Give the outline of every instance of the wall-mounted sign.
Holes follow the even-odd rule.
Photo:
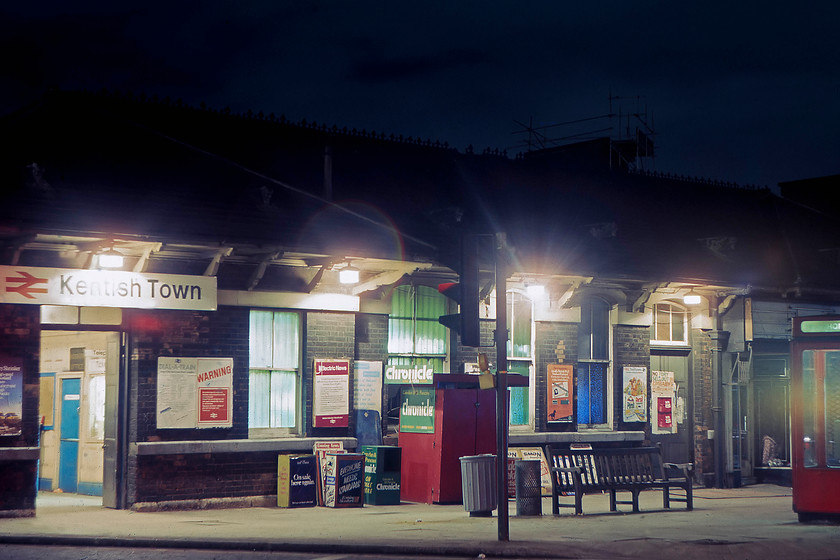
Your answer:
[[[623,422],[647,422],[647,367],[623,367]]]
[[[422,388],[402,387],[401,392],[400,423],[400,433],[434,433],[435,397],[435,390],[431,388]]]
[[[0,266],[0,303],[67,305],[78,306],[163,309],[212,310],[217,309],[217,277],[97,270],[10,266]]]
[[[573,379],[573,366],[566,364],[547,364],[547,382],[548,386],[547,397],[547,423],[564,423],[573,421],[573,401],[574,395],[572,377]]]
[[[651,371],[651,429],[653,434],[672,434],[677,432],[677,424],[673,406],[675,401],[676,389],[675,376],[674,372],[660,371]]]
[[[372,410],[381,413],[382,403],[382,361],[362,361],[358,360],[354,362],[354,405],[355,409]]]
[[[157,425],[158,429],[173,428],[207,428],[232,427],[232,408],[233,364],[232,358],[196,358],[158,357],[157,410]]]
[[[22,397],[23,391],[22,360],[17,358],[0,357],[0,436],[16,436],[22,434]]]
[[[389,365],[385,371],[385,384],[409,384],[413,385],[422,384],[433,384],[433,368],[427,365],[411,366],[405,366]]]
[[[313,390],[313,427],[347,427],[349,423],[349,388],[350,366],[349,360],[316,359],[314,363]]]

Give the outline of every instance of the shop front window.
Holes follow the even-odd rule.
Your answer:
[[[533,304],[526,296],[514,291],[510,291],[507,298],[507,327],[510,334],[507,346],[508,369],[510,373],[523,375],[529,378],[528,387],[510,387],[510,425],[523,427],[531,425],[532,412],[531,401],[533,378],[531,374],[533,367]]]
[[[250,353],[249,376],[249,430],[258,430],[256,434],[266,436],[294,432],[297,427],[299,407],[298,403],[300,366],[300,316],[296,313],[252,310],[250,314],[250,334],[249,339]]]
[[[600,297],[592,297],[585,300],[581,307],[581,321],[579,330],[577,376],[577,425],[583,428],[602,427],[608,424],[609,364],[609,316],[610,304]]]

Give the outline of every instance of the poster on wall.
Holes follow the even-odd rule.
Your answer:
[[[676,389],[674,372],[660,371],[651,371],[651,425],[652,433],[657,434],[673,434],[677,432],[677,427],[674,418],[674,409]]]
[[[623,422],[647,422],[647,367],[633,367],[625,366],[623,369]]]
[[[196,428],[196,371],[197,363],[195,358],[158,357],[157,410],[157,428]]]
[[[356,409],[371,410],[381,413],[382,403],[382,369],[383,363],[380,361],[354,361],[354,404]]]
[[[23,390],[22,367],[23,363],[21,359],[1,357],[0,362],[0,436],[19,436],[22,432],[22,398]]]
[[[435,393],[434,388],[421,388],[403,387],[401,391],[400,422],[399,433],[434,433]]]
[[[547,423],[568,423],[573,421],[573,366],[565,364],[547,364]]]
[[[232,426],[233,358],[196,358],[197,402],[197,428],[228,428]]]
[[[314,362],[313,391],[313,427],[347,427],[349,423],[349,382],[350,364],[349,360],[317,359]]]
[[[184,428],[232,428],[233,358],[158,357],[157,409],[157,427],[161,429]]]

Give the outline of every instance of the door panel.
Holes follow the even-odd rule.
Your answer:
[[[75,493],[78,488],[79,423],[81,378],[67,378],[61,380],[61,414],[59,456],[59,482],[58,486],[62,491]]]
[[[676,389],[673,418],[677,433],[669,434],[651,434],[652,443],[662,443],[663,461],[668,462],[680,463],[692,461],[691,444],[691,436],[693,429],[691,418],[689,387],[688,364],[689,357],[685,355],[651,355],[651,371],[666,371],[673,372]],[[655,422],[655,418],[652,413],[650,421]]]
[[[103,487],[102,492],[103,506],[111,508],[119,508],[119,496],[118,487],[119,473],[118,464],[119,450],[118,425],[120,365],[121,348],[120,343],[120,333],[108,333],[107,342],[105,388],[104,440],[103,445]]]

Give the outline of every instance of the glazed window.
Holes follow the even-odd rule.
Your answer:
[[[609,355],[609,318],[610,304],[600,297],[592,297],[585,300],[581,307],[581,321],[579,329],[577,376],[577,423],[579,427],[601,427],[608,424]]]
[[[273,429],[280,432],[292,432],[296,430],[299,414],[300,356],[300,317],[297,313],[251,310],[250,317],[249,411],[249,429]]]
[[[659,303],[654,306],[654,312],[652,332],[652,341],[658,344],[673,345],[688,345],[688,312],[683,308],[674,304],[668,303]]]
[[[416,286],[407,285],[396,287],[392,299],[392,309],[389,318],[389,337],[388,341],[389,365],[408,366],[428,365],[436,372],[442,372],[446,354],[446,328],[438,322],[439,316],[447,314],[447,299],[435,289],[427,286]]]
[[[508,371],[512,373],[524,375],[529,377],[529,387],[510,387],[510,426],[526,427],[532,425],[532,411],[531,400],[533,380],[531,373],[533,361],[533,303],[524,295],[515,291],[509,291],[507,298],[507,326],[510,336],[507,345]]]

